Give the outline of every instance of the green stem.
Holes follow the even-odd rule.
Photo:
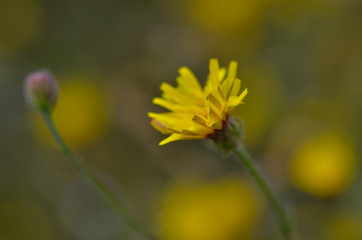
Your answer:
[[[55,126],[52,118],[50,112],[44,111],[42,115],[51,133],[58,145],[61,151],[82,177],[84,177],[98,192],[116,211],[123,219],[126,223],[134,229],[142,234],[149,239],[158,239],[153,236],[147,231],[141,227],[136,222],[131,216],[128,211],[124,203],[109,189],[108,189],[98,177],[82,164],[82,163],[72,152],[62,138],[58,132]]]
[[[250,173],[254,178],[269,202],[271,207],[273,210],[285,239],[290,240],[291,238],[291,228],[287,217],[282,206],[273,193],[265,180],[262,175],[257,169],[254,165],[253,162],[242,146],[238,146],[233,152],[237,157],[246,167]]]

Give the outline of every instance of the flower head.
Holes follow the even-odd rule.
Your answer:
[[[48,70],[42,70],[35,72],[28,75],[25,81],[24,91],[26,100],[31,107],[39,111],[51,111],[54,107],[56,103],[58,94],[57,85],[53,76]]]
[[[237,106],[241,104],[247,93],[247,88],[240,93],[241,81],[236,77],[237,69],[237,62],[233,61],[229,64],[227,76],[225,68],[219,68],[218,59],[211,59],[209,64],[210,72],[203,89],[194,75],[187,67],[183,67],[178,70],[180,75],[177,79],[178,87],[173,87],[167,83],[163,83],[160,88],[163,92],[162,97],[153,99],[153,103],[161,106],[171,111],[170,112],[158,113],[148,113],[148,117],[152,118],[151,123],[154,128],[165,134],[172,134],[158,144],[161,145],[177,140],[196,139],[202,139],[214,133],[218,130],[222,130],[227,119],[232,110]]]

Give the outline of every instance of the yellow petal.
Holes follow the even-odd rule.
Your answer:
[[[236,97],[237,96],[231,96],[228,101],[228,106],[230,107],[234,107],[242,103],[242,101],[246,95],[247,93],[247,89],[245,89],[240,95]]]
[[[234,83],[237,71],[237,62],[233,61],[230,62],[228,70],[228,75],[226,79],[222,82],[221,89],[224,95],[224,96],[228,97],[228,96],[230,93],[232,87]]]
[[[151,112],[147,114],[149,117],[157,120],[161,123],[168,129],[171,131],[176,132],[181,132],[184,128],[186,126],[190,123],[189,122],[192,122],[192,120],[190,121],[188,119],[189,116],[185,115],[183,118],[178,114],[174,112],[158,113],[153,113]]]
[[[164,145],[171,142],[179,140],[184,140],[197,139],[201,139],[207,137],[205,136],[190,136],[182,134],[180,134],[174,133],[176,134],[172,134],[168,137],[159,143],[160,146]]]
[[[167,128],[166,126],[156,119],[152,119],[151,121],[151,125],[156,129],[162,133],[164,134],[168,134],[171,133]]]
[[[207,127],[194,123],[193,119],[194,115],[189,113],[177,113],[173,112],[157,113],[153,113],[151,112],[147,114],[151,118],[155,119],[160,123],[154,127],[157,129],[161,128],[162,129],[162,133],[167,131],[169,133],[182,133],[184,130],[191,133],[196,134],[208,134],[212,132],[213,130]],[[164,127],[160,127],[161,123]],[[167,130],[163,129],[166,128]]]
[[[233,85],[231,90],[229,96],[237,96],[240,90],[241,84],[241,80],[237,78],[236,78]]]
[[[166,83],[162,83],[160,88],[163,92],[162,97],[167,100],[183,105],[187,104],[189,105],[193,104],[194,105],[201,106],[206,105],[203,92],[202,93],[201,87],[199,90],[195,90],[195,86],[189,86],[187,82],[189,80],[186,80],[186,83],[184,78],[180,79],[180,77],[179,76],[178,81],[182,83],[182,85],[175,88],[172,86]]]
[[[228,72],[227,80],[228,79],[234,80],[236,76],[237,72],[237,69],[238,65],[236,61],[231,61],[229,65]]]
[[[218,74],[219,80],[219,82],[222,82],[224,80],[226,73],[226,69],[224,68],[220,68],[219,71],[219,76]]]
[[[212,121],[210,118],[206,118],[203,116],[198,114],[194,116],[192,120],[193,120],[193,122],[202,126],[204,126],[208,128],[212,128],[211,127],[215,122],[216,121]]]
[[[187,135],[205,135],[213,133],[214,131],[213,129],[208,127],[204,126],[198,124],[193,121],[193,124],[186,127],[185,128],[182,132],[183,133]]]
[[[218,85],[219,75],[219,64],[217,59],[211,59],[209,64],[210,74],[210,79],[214,86]]]
[[[163,92],[162,97],[166,99],[171,100],[175,102],[180,102],[181,100],[181,96],[180,98],[179,94],[174,87],[167,83],[162,83],[160,87],[160,88]]]
[[[152,102],[157,105],[161,106],[167,109],[172,111],[176,108],[176,104],[167,100],[166,100],[163,98],[154,98]]]
[[[219,83],[219,67],[218,60],[216,59],[210,59],[209,68],[210,73],[206,82],[204,91],[206,96],[212,91],[217,88],[217,87]]]
[[[210,93],[207,98],[211,104],[215,106],[220,112],[222,111],[223,107],[219,100],[217,100],[217,98],[211,93]]]
[[[177,78],[177,82],[180,87],[184,87],[189,88],[193,91],[203,92],[202,91],[201,87],[198,81],[194,75],[191,71],[191,70],[186,67],[183,67],[179,69],[179,73],[180,75],[178,79]]]

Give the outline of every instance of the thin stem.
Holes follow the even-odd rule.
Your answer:
[[[262,175],[254,165],[254,164],[250,157],[243,148],[241,145],[240,147],[234,149],[234,153],[239,160],[244,164],[250,173],[254,178],[264,194],[268,200],[278,222],[281,230],[286,240],[291,240],[291,229],[289,221],[282,206],[268,185],[266,180],[264,179]]]
[[[106,187],[103,183],[96,175],[83,165],[81,161],[75,156],[59,134],[55,126],[52,118],[50,112],[44,111],[42,114],[43,118],[47,125],[51,133],[58,145],[61,151],[64,155],[78,172],[81,176],[85,178],[98,192],[116,211],[123,219],[127,224],[137,231],[141,233],[146,237],[153,240],[157,239],[144,229],[133,219],[128,211],[126,206],[110,189]]]

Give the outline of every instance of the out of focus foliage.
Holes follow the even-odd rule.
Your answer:
[[[187,215],[205,217],[204,212],[219,204],[229,186],[215,183],[229,174],[247,177],[242,166],[232,159],[220,159],[206,149],[201,141],[177,142],[161,148],[156,144],[164,137],[150,127],[146,112],[162,110],[150,102],[161,93],[158,88],[162,81],[175,85],[178,68],[186,64],[202,82],[206,79],[209,58],[216,56],[224,67],[231,59],[239,62],[238,76],[250,91],[243,104],[234,113],[243,119],[245,126],[245,144],[273,184],[290,214],[298,237],[311,240],[361,239],[362,199],[361,185],[362,101],[362,2],[358,0],[287,1],[283,0],[227,0],[223,1],[205,0],[170,1],[160,0],[121,1],[0,0],[0,239],[77,239],[81,240],[144,239],[120,221],[111,211],[65,162],[48,137],[40,119],[27,109],[24,103],[22,88],[24,77],[33,70],[49,68],[59,81],[60,91],[59,100],[54,113],[56,124],[69,143],[111,188],[128,201],[132,211],[167,239],[191,239],[190,234],[205,236],[218,228],[208,229],[210,225],[192,224],[192,230],[181,224],[184,218],[196,219]],[[254,209],[260,215],[250,217],[250,227],[244,231],[250,239],[279,239],[279,233],[269,207]],[[240,206],[219,206],[212,214],[231,212],[239,216],[248,216],[250,210],[258,205],[240,197],[240,186],[235,186],[235,200],[240,199]],[[243,230],[242,220],[235,219],[224,230],[226,240],[237,235],[233,224],[240,223],[239,231]],[[243,189],[254,189],[253,183],[240,180]],[[160,205],[166,198],[176,204]],[[189,183],[183,187],[175,183]],[[245,208],[246,204],[255,204],[249,208]],[[176,219],[167,223],[167,218]]]

